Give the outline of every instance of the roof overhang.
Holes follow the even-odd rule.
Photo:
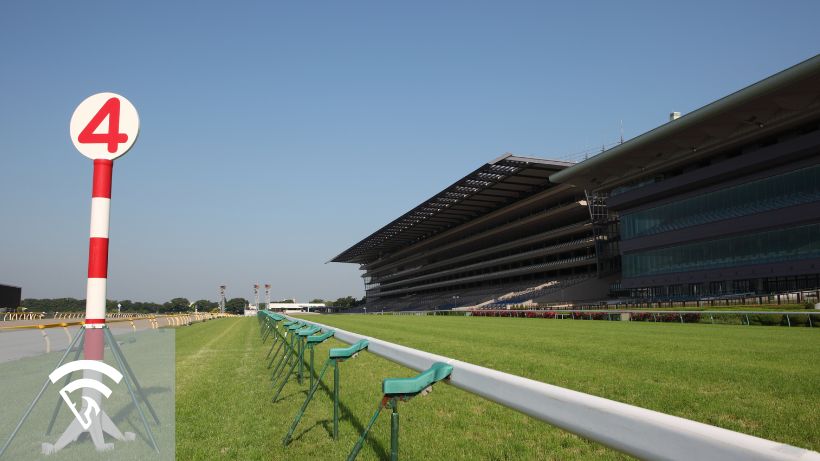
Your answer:
[[[580,163],[551,175],[550,180],[556,183],[568,183],[591,190],[611,188],[655,171],[699,158],[711,152],[755,139],[785,127],[797,125],[820,116],[820,54],[805,61],[656,128]]]
[[[497,158],[479,168],[335,257],[330,262],[358,263],[362,264],[371,262],[385,255],[467,222],[540,191],[549,185],[549,175],[568,167],[574,163],[518,156],[508,153]]]

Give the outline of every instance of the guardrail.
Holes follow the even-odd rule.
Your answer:
[[[223,317],[225,315],[219,314],[187,314],[165,315],[146,315],[137,317],[117,318],[107,318],[106,323],[132,322],[146,320],[152,323],[154,329],[160,327],[160,320],[165,320],[165,326],[175,327]],[[0,331],[5,330],[38,329],[46,329],[60,327],[81,325],[85,322],[81,320],[71,322],[66,322],[22,325],[0,326]],[[76,318],[73,316],[69,317],[62,317],[63,319]]]
[[[41,319],[45,317],[45,313],[20,312],[12,312],[10,313],[3,313],[2,321],[23,320],[34,320]]]
[[[110,313],[105,316],[109,321],[120,320],[133,320],[152,319],[170,317],[184,318],[187,323],[204,319],[221,318],[232,314],[204,313],[157,314],[149,313],[145,314],[131,313]],[[41,320],[53,315],[51,318],[59,320],[80,319],[84,319],[86,312],[55,312],[52,314],[46,313],[18,312],[12,312],[8,313],[3,313],[0,320],[4,321],[27,320]],[[176,325],[180,322],[171,322]]]
[[[742,325],[752,325],[752,320],[759,324],[766,325],[780,324],[786,326],[803,325],[814,328],[816,324],[820,325],[820,311],[815,310],[795,311],[776,311],[704,310],[646,310],[632,309],[628,310],[590,309],[581,310],[577,309],[474,309],[472,310],[454,310],[386,311],[375,311],[363,313],[369,315],[385,315],[414,316],[434,315],[506,317],[595,320],[696,323],[721,323],[720,318],[737,318]],[[362,313],[339,313],[347,315],[362,315]],[[777,318],[779,322],[772,322],[772,318]]]
[[[820,461],[820,453],[740,433],[540,382],[343,330],[299,317],[300,321],[334,331],[334,337],[350,345],[364,338],[369,341],[368,352],[417,371],[423,371],[436,362],[443,362],[454,367],[448,383],[457,387],[565,430],[642,459],[661,460],[787,460]]]
[[[114,323],[129,322],[133,332],[137,330],[135,321],[147,321],[150,329],[157,329],[161,327],[177,327],[222,317],[225,314],[197,313],[195,314],[159,315],[151,315],[151,314],[117,318],[107,318],[106,322],[110,324]],[[81,326],[85,323],[82,319],[69,322],[58,322],[22,325],[0,326],[0,332],[7,331],[34,330],[39,330],[42,336],[44,344],[44,353],[51,353],[51,341],[46,330],[57,328],[62,328],[70,344],[73,338],[67,327]],[[71,313],[71,316],[59,317],[64,320],[69,319],[76,319],[75,313]],[[165,325],[160,325],[161,320],[165,320]]]
[[[481,310],[465,311],[474,316],[508,317],[545,318],[593,320],[657,322],[700,323],[724,323],[721,319],[736,319],[741,325],[752,325],[752,320],[761,325],[782,325],[790,327],[794,325],[803,325],[814,328],[814,324],[820,322],[820,312],[809,310],[801,311],[696,311],[652,310],[499,310]],[[814,315],[816,320],[811,320]]]

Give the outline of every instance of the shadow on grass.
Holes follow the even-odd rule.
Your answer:
[[[298,442],[303,436],[307,434],[316,427],[321,426],[327,431],[328,435],[332,437],[331,428],[330,430],[331,420],[321,420],[316,422],[311,426],[305,429],[297,434],[291,438],[290,443]]]
[[[150,387],[148,388],[142,388],[142,397],[137,396],[137,403],[142,406],[143,412],[149,427],[153,425],[154,436],[156,439],[157,435],[156,430],[162,428],[162,421],[155,421],[148,409],[147,404],[151,402],[148,399],[151,394],[159,394],[170,393],[171,389],[164,387]],[[117,425],[121,422],[126,422],[130,424],[135,434],[147,444],[152,446],[147,434],[142,433],[145,430],[140,417],[138,426],[128,417],[134,415],[136,408],[132,400],[129,405],[127,405],[111,417],[112,421]],[[144,401],[139,400],[143,397]]]
[[[281,350],[283,350],[283,343],[280,339],[278,347],[277,345],[275,352],[273,352],[273,347],[276,343],[272,344],[271,348],[266,357],[265,360],[268,361],[267,369],[271,369],[274,361],[278,357]],[[285,353],[287,353],[287,349],[285,349]],[[277,363],[278,365],[278,360]]]
[[[291,361],[293,357],[293,353],[286,350],[282,356],[277,360],[277,364],[274,368],[270,378],[271,382],[271,387],[274,388],[288,366],[292,365]],[[288,376],[293,373],[293,369],[290,369],[290,372]],[[273,363],[273,357],[270,362]],[[270,365],[269,363],[268,369],[270,369]],[[274,354],[274,359],[276,356]]]
[[[339,400],[340,415],[339,422],[348,421],[355,428],[357,433],[360,434],[364,431],[365,427],[359,419],[355,417],[349,407]],[[324,428],[330,438],[332,436],[331,421],[325,420],[321,420],[316,422],[311,426],[300,432],[291,439],[291,443],[296,442],[316,427],[320,425]],[[366,439],[366,445],[370,446],[377,454],[378,459],[389,459],[389,454],[386,448],[379,442],[371,437]],[[318,380],[318,376],[315,370],[311,371],[309,365],[310,364],[306,364],[306,372],[314,374],[314,379],[318,381],[320,387],[329,397],[332,401],[333,397],[332,391],[323,381]],[[299,394],[307,394],[310,389],[301,389],[293,393],[279,397],[278,402]]]

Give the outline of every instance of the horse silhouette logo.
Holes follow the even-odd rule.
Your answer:
[[[93,418],[99,414],[101,410],[97,401],[91,397],[83,394],[82,398],[86,403],[85,409],[77,409],[77,403],[71,400],[70,394],[76,390],[86,388],[93,389],[108,399],[113,391],[102,382],[86,376],[70,382],[60,389],[59,393],[84,430],[88,430],[92,424]],[[84,370],[94,371],[110,378],[116,383],[120,382],[123,376],[119,371],[103,362],[94,360],[77,360],[62,365],[49,374],[49,379],[53,384],[63,377],[77,371]]]

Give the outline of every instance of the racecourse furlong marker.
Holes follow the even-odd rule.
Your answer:
[[[71,118],[70,127],[71,140],[80,153],[93,160],[93,171],[86,308],[84,326],[85,332],[83,355],[86,360],[103,360],[105,344],[106,303],[109,242],[109,221],[112,183],[113,161],[128,152],[135,142],[139,132],[139,118],[136,109],[126,98],[114,93],[98,93],[87,98],[78,105]],[[120,440],[133,439],[133,434],[122,435],[105,412],[100,411],[96,423],[90,428],[79,428],[73,423],[50,450],[58,451],[77,437],[84,430],[88,430],[97,450],[110,449],[112,444],[105,444],[103,431]],[[84,378],[100,379],[99,374],[93,371],[84,371]],[[84,391],[84,397],[87,393],[99,403],[99,396],[92,391]],[[44,445],[44,452],[49,450]]]
[[[74,111],[70,124],[71,139],[77,149],[84,155],[94,161],[92,191],[86,313],[85,319],[86,329],[105,324],[105,311],[107,276],[109,237],[109,222],[111,195],[113,160],[125,154],[133,145],[139,133],[139,119],[136,109],[125,97],[112,93],[99,93],[85,99]],[[94,351],[96,346],[86,346],[85,355],[96,355]],[[102,134],[97,132],[103,125],[108,125]],[[94,359],[102,359],[102,346],[98,348],[100,357]],[[95,343],[89,336],[85,344]]]
[[[92,191],[86,309],[83,329],[74,337],[57,365],[58,369],[77,344],[75,360],[78,358],[81,346],[85,361],[103,361],[105,342],[109,342],[112,354],[120,368],[133,403],[138,411],[146,433],[155,451],[160,451],[135,392],[139,394],[157,424],[159,420],[106,324],[106,294],[109,240],[109,222],[113,161],[128,152],[139,135],[139,119],[136,109],[125,97],[112,93],[98,93],[87,98],[78,105],[70,119],[70,139],[79,152],[94,161]],[[88,432],[97,451],[112,449],[114,444],[105,442],[104,432],[119,440],[135,440],[135,434],[130,432],[122,434],[101,406],[103,396],[109,397],[99,392],[100,386],[82,386],[83,409],[76,411],[75,402],[65,402],[77,416],[54,444],[42,443],[42,453],[48,455],[58,451],[79,438],[82,433]],[[48,379],[30,405],[5,443],[0,449],[0,457],[5,452],[49,385]],[[103,374],[91,367],[84,367],[82,382],[87,384],[91,381],[103,382]],[[59,402],[54,411],[46,433],[50,433],[60,409]],[[65,378],[67,385],[73,371]]]

